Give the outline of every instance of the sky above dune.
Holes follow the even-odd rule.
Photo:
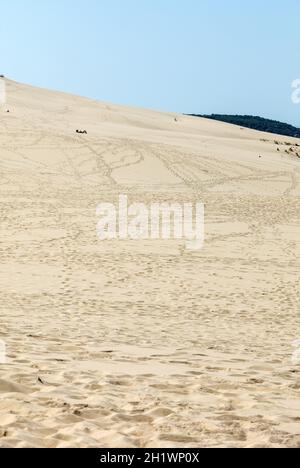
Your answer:
[[[300,43],[300,4],[298,0],[250,0],[180,0],[42,0],[0,0],[0,72],[14,80],[48,88],[60,90],[109,102],[184,113],[218,113],[259,115],[284,121],[300,126],[300,105],[292,104],[292,81],[300,77],[299,47]]]

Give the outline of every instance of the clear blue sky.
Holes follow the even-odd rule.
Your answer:
[[[291,82],[300,77],[300,0],[74,0],[0,0],[0,72],[18,81],[86,96],[105,101],[184,113],[235,113],[260,115],[289,122],[300,126],[300,106],[291,102]]]

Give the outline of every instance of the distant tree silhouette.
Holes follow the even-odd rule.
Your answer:
[[[288,124],[273,120],[262,118],[258,116],[242,115],[227,115],[217,114],[207,115],[189,114],[192,116],[205,118],[224,122],[260,131],[292,137],[300,138],[300,129]]]

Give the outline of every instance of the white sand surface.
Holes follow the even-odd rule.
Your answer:
[[[78,97],[38,89],[6,80],[8,102],[0,107],[0,313],[0,337],[7,345],[8,362],[0,365],[0,447],[300,447],[300,366],[292,362],[294,340],[300,339],[300,160],[296,154],[300,140],[258,132],[208,120],[104,104]],[[121,192],[136,202],[169,201],[173,202],[202,201],[206,206],[206,238],[204,250],[194,252],[185,250],[183,241],[122,241],[100,242],[96,234],[96,207],[101,201],[115,201]],[[274,140],[293,143],[295,152],[286,154],[287,145],[275,145]],[[88,135],[77,135],[75,129],[87,129]]]

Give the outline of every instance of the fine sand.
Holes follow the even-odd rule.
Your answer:
[[[0,295],[0,339],[6,343],[8,362],[0,365],[0,447],[300,447],[300,366],[293,358],[293,342],[300,338],[300,160],[297,155],[299,140],[257,132],[208,120],[103,104],[82,98],[34,88],[7,80],[7,104],[0,106],[0,216],[1,220]],[[202,251],[186,251],[183,241],[98,241],[96,233],[96,207],[101,202],[115,201],[120,193],[127,194],[132,202],[168,201],[173,202],[202,201],[206,206],[206,242]],[[87,135],[76,134],[76,129],[87,130]]]

